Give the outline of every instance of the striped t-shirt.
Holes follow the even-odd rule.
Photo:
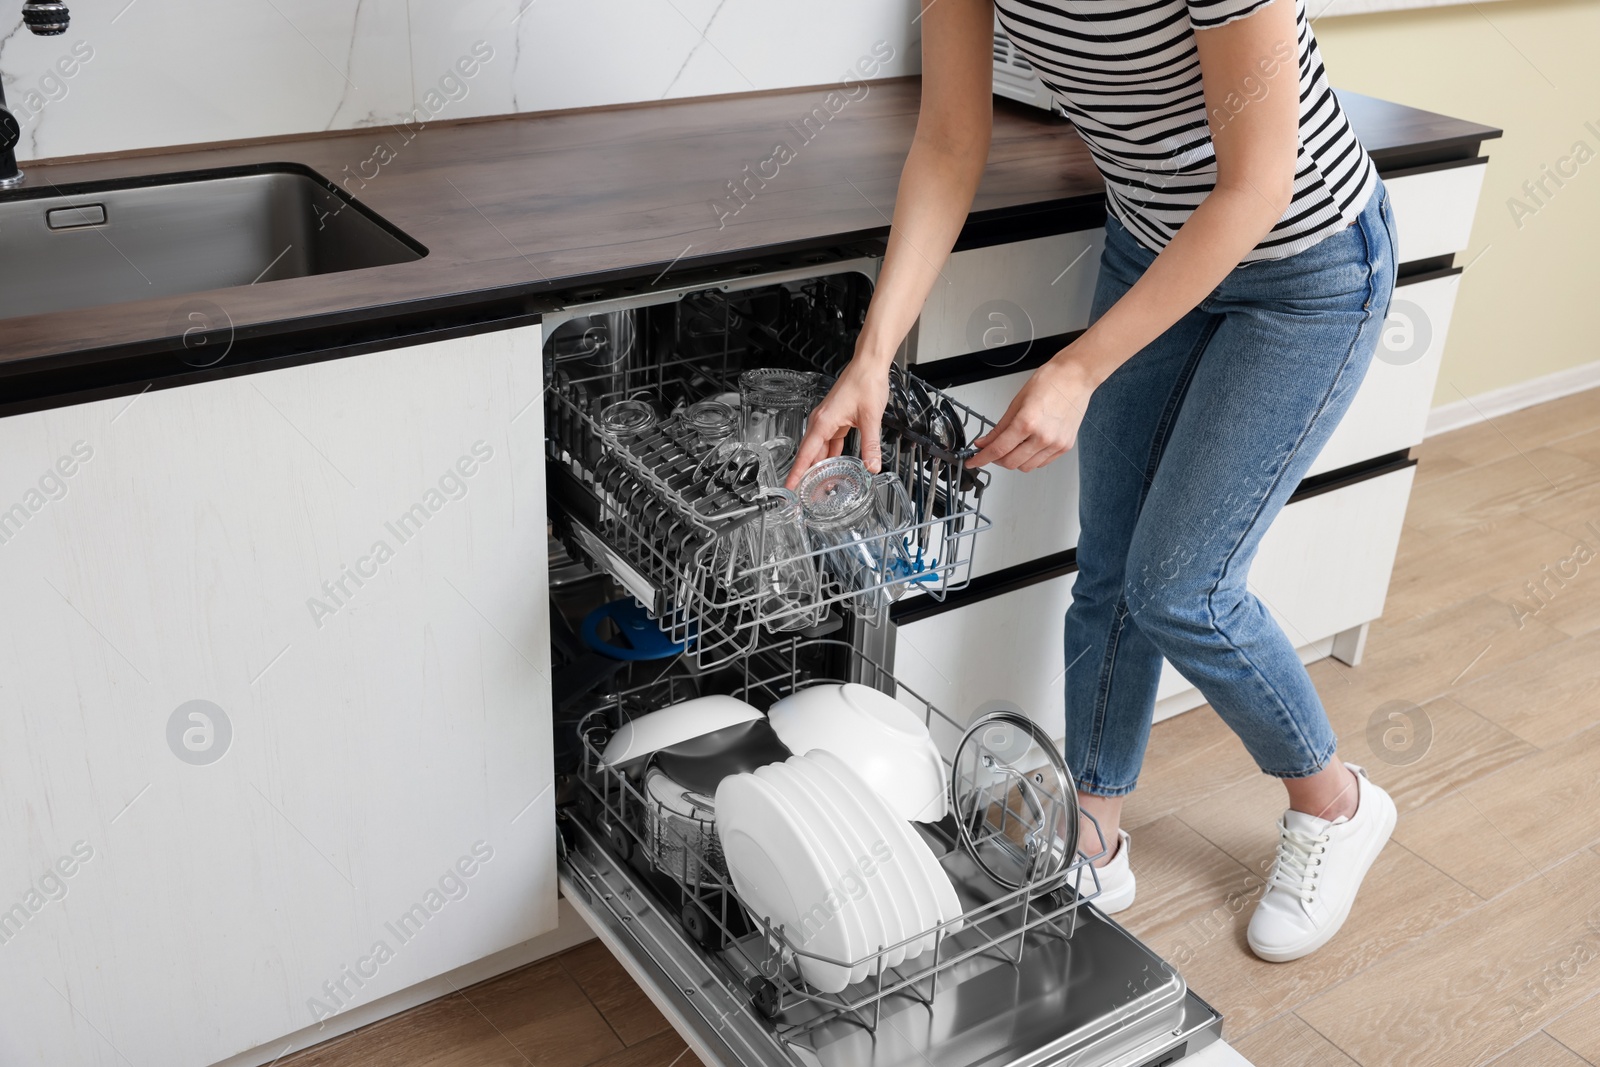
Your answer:
[[[1109,211],[1149,249],[1161,250],[1215,185],[1217,171],[1194,33],[1252,14],[1270,0],[994,0],[1002,27],[1076,126],[1105,179]],[[1293,199],[1286,213],[1244,261],[1281,258],[1305,250],[1357,218],[1376,185],[1377,173],[1331,90],[1303,0],[1296,0],[1297,43],[1281,42],[1210,116],[1211,123],[1226,123],[1268,93],[1286,91],[1297,59],[1300,106],[1299,143]]]

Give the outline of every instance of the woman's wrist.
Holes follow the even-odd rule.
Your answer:
[[[1099,357],[1088,347],[1079,347],[1083,343],[1081,338],[1059,352],[1047,364],[1055,374],[1086,392],[1092,391],[1099,386],[1115,367],[1110,361]]]
[[[857,340],[854,356],[855,361],[872,370],[887,373],[889,367],[894,361],[900,347],[898,343],[891,344],[876,336],[863,332]]]

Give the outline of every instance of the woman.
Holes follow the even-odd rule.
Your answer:
[[[1244,583],[1261,538],[1345,413],[1375,349],[1395,278],[1393,220],[1382,184],[1331,93],[1305,12],[1296,0],[923,0],[924,66],[921,115],[902,179],[882,275],[852,361],[815,413],[794,470],[841,451],[850,428],[860,428],[865,462],[876,470],[888,367],[935,282],[968,212],[987,157],[992,121],[991,45],[993,12],[1071,117],[1105,177],[1109,216],[1090,329],[1033,373],[970,463],[1034,472],[1076,446],[1081,473],[1079,568],[1065,630],[1067,753],[1083,805],[1105,831],[1101,907],[1114,912],[1133,903],[1135,884],[1119,813],[1142,765],[1163,656],[1198,687],[1266,774],[1281,779],[1288,793],[1274,869],[1248,928],[1252,951],[1271,962],[1300,958],[1334,935],[1395,822],[1394,802],[1357,767],[1340,762],[1327,716],[1292,644]]]

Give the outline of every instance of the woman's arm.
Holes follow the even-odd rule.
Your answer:
[[[1040,368],[1015,398],[994,431],[977,441],[981,449],[968,466],[992,464],[1028,472],[1050,463],[1073,446],[1090,395],[1104,378],[1202,302],[1281,219],[1292,198],[1298,144],[1299,92],[1296,62],[1281,64],[1264,94],[1254,95],[1240,108],[1226,106],[1229,97],[1242,98],[1246,86],[1261,83],[1260,63],[1281,54],[1285,44],[1297,54],[1294,0],[1274,0],[1251,15],[1215,28],[1195,31],[1208,115],[1232,115],[1225,123],[1211,123],[1218,170],[1217,184],[1134,286],[1079,338]]]
[[[839,455],[851,427],[861,430],[863,459],[871,470],[879,470],[881,421],[888,399],[888,368],[922,308],[965,221],[986,163],[992,129],[992,0],[923,0],[923,75],[920,111],[914,140],[903,170],[883,268],[852,360],[812,417],[788,481],[792,489],[807,468],[826,455]]]

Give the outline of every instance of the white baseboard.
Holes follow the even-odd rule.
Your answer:
[[[594,932],[565,898],[558,899],[558,924],[555,929],[528,941],[372,1002],[353,1007],[316,1025],[216,1063],[211,1067],[264,1067],[292,1052],[298,1052],[456,991],[573,947],[594,938]]]
[[[1425,433],[1428,437],[1472,425],[1531,406],[1600,386],[1600,360],[1598,360],[1463,399],[1451,402],[1433,408],[1428,417]]]

